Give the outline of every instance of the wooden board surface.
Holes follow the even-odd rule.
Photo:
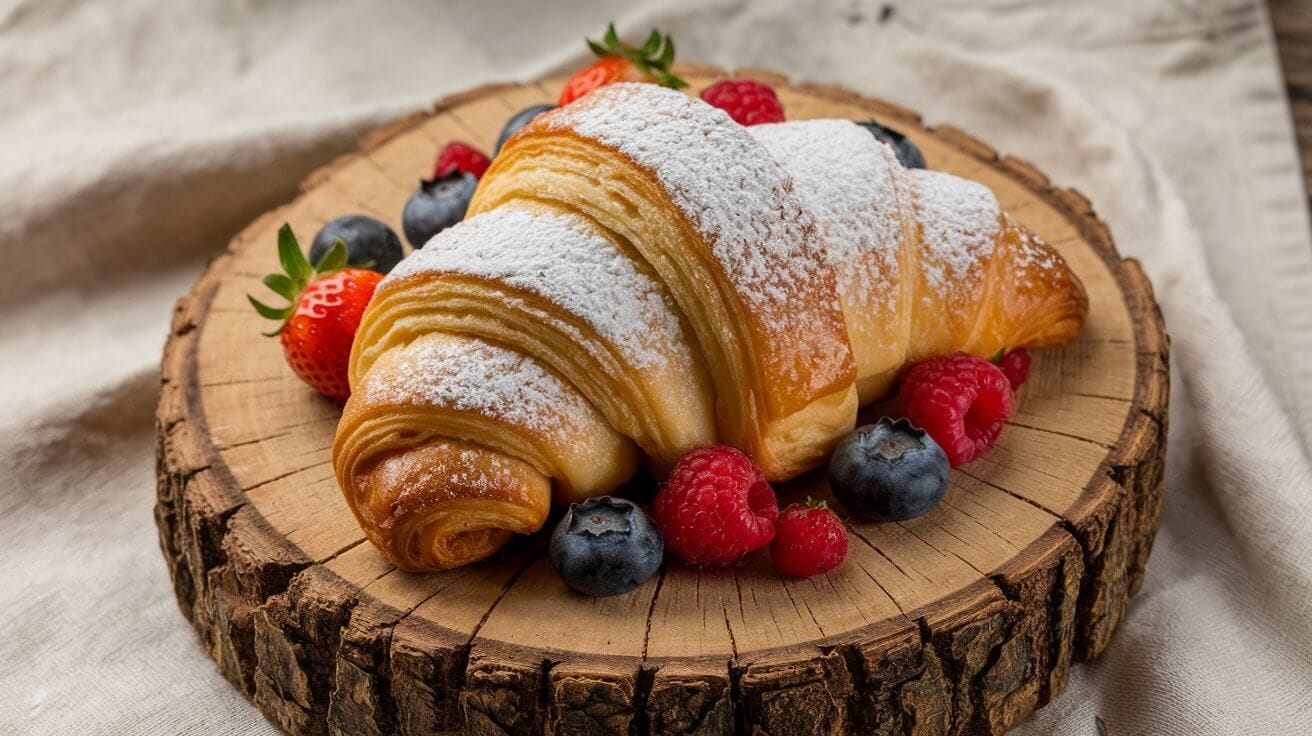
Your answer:
[[[1090,319],[1079,343],[1038,354],[1015,415],[991,454],[954,471],[945,503],[925,517],[898,524],[854,524],[846,564],[809,581],[779,578],[762,555],[734,571],[698,571],[673,565],[629,595],[596,600],[569,593],[544,558],[541,538],[524,539],[494,561],[444,573],[417,576],[391,568],[365,540],[339,492],[328,458],[339,410],[294,379],[245,300],[276,265],[273,233],[286,221],[306,240],[328,220],[351,211],[371,214],[397,228],[403,203],[444,142],[461,138],[489,151],[506,118],[531,103],[554,100],[561,81],[479,88],[366,137],[360,151],[311,174],[297,200],[260,218],[240,234],[179,304],[163,365],[164,386],[159,412],[159,528],[180,604],[222,672],[276,723],[291,733],[574,732],[597,733],[999,733],[1062,691],[1071,662],[1101,653],[1143,573],[1159,511],[1167,386],[1167,343],[1149,286],[1137,264],[1117,257],[1106,228],[1078,193],[1055,188],[1037,171],[948,126],[928,128],[914,113],[833,87],[795,86],[769,72],[744,72],[775,83],[790,118],[827,117],[873,118],[910,134],[933,167],[982,181],[996,192],[1005,209],[1061,251],[1089,289]],[[828,493],[821,473],[780,488],[781,500]],[[724,75],[711,67],[683,67],[695,90]]]

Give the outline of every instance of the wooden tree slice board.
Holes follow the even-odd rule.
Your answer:
[[[1166,333],[1138,263],[1119,259],[1107,230],[1078,192],[1054,187],[1035,169],[947,126],[928,127],[912,112],[837,88],[800,85],[766,72],[745,71],[776,85],[790,117],[873,118],[909,134],[934,168],[982,181],[996,192],[1005,209],[1062,252],[1089,290],[1091,315],[1081,340],[1068,348],[1038,352],[1015,416],[991,454],[953,472],[948,496],[938,509],[909,523],[853,525],[848,559],[837,571],[809,580],[780,579],[762,554],[738,570],[700,571],[672,566],[628,596],[595,600],[569,593],[546,562],[539,534],[484,565],[418,576],[392,569],[365,540],[336,487],[328,456],[340,409],[297,382],[245,299],[276,266],[275,229],[286,221],[307,241],[328,219],[354,211],[374,215],[399,230],[402,205],[445,141],[462,138],[489,151],[506,118],[529,104],[554,100],[562,81],[482,87],[365,137],[359,150],[310,175],[299,198],[247,226],[178,305],[164,359],[160,407],[157,523],[181,608],[223,674],[279,726],[290,733],[612,733],[616,734],[1001,733],[1063,690],[1070,664],[1102,652],[1143,573],[1160,511],[1168,381]],[[782,500],[826,491],[822,474],[780,488]],[[713,67],[684,67],[694,91],[726,75]]]

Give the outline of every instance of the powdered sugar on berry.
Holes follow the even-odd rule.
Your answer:
[[[899,276],[899,250],[903,239],[902,218],[905,213],[892,177],[901,169],[891,148],[851,121],[832,118],[753,126],[747,129],[793,177],[799,194],[812,210],[827,239],[826,256],[836,275],[838,289],[845,301],[866,312],[876,303],[891,305],[900,292],[896,286]]]
[[[438,234],[423,248],[400,263],[384,281],[402,279],[422,273],[458,273],[499,281],[509,286],[536,294],[585,321],[620,352],[625,360],[636,368],[665,367],[673,357],[681,367],[690,367],[693,362],[671,299],[660,284],[636,268],[633,261],[610,241],[579,218],[561,213],[532,212],[512,207],[503,207],[469,219]]]
[[[477,339],[444,335],[435,335],[419,339],[401,351],[396,363],[387,370],[370,370],[359,390],[367,404],[404,406],[413,405],[441,408],[492,418],[529,430],[550,434],[602,423],[601,419],[584,399],[559,377],[528,356]]]
[[[921,230],[920,268],[930,286],[942,297],[953,289],[965,287],[984,276],[983,263],[992,255],[995,241],[1000,231],[1001,215],[999,203],[990,190],[981,184],[940,172],[915,169],[905,171],[906,180],[911,186]]]
[[[792,380],[809,381],[812,387],[827,386],[850,365],[836,291],[822,255],[823,242],[812,217],[793,190],[792,181],[761,145],[723,111],[676,91],[651,84],[621,83],[605,86],[564,107],[539,116],[533,124],[547,130],[567,130],[625,154],[659,180],[673,201],[710,245],[712,253],[758,327],[772,336],[763,357]]]

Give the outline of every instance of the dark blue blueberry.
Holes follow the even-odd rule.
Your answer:
[[[834,495],[855,514],[869,521],[895,521],[909,519],[926,513],[939,503],[946,490],[950,466],[946,454],[927,432],[913,427],[908,420],[883,418],[875,424],[860,427],[841,441],[832,455],[829,466],[829,482]]]
[[[551,560],[564,582],[579,592],[593,596],[621,595],[635,589],[654,574],[661,564],[664,549],[662,537],[651,519],[632,501],[602,495],[571,506],[552,533],[549,551]]]
[[[419,189],[410,197],[404,208],[402,222],[405,235],[410,244],[416,249],[421,248],[436,234],[463,219],[478,182],[474,175],[458,171],[452,172],[432,180],[421,180]]]
[[[315,237],[309,253],[310,262],[316,264],[331,248],[336,239],[344,240],[347,250],[349,266],[368,269],[386,274],[403,258],[403,250],[401,241],[392,229],[376,219],[362,215],[347,215],[335,219],[323,227]]]
[[[857,123],[869,131],[878,139],[892,146],[899,161],[907,168],[926,169],[926,163],[922,153],[918,147],[901,133],[872,121]]]
[[[514,115],[506,124],[499,136],[493,151],[493,157],[497,154],[507,139],[513,134],[525,126],[540,113],[554,109],[556,105],[550,104],[537,104],[522,110]]]

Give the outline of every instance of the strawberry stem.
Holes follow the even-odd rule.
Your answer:
[[[278,256],[283,272],[269,274],[262,279],[262,283],[273,292],[287,300],[288,304],[282,307],[275,307],[265,304],[248,293],[248,300],[261,317],[279,322],[277,329],[262,334],[267,337],[278,336],[294,313],[301,293],[311,281],[321,276],[341,270],[347,265],[348,255],[345,242],[339,238],[334,241],[333,245],[316,264],[311,265],[302,250],[289,224],[284,223],[278,232],[277,239]]]
[[[677,76],[670,71],[675,55],[675,46],[671,37],[653,29],[641,47],[630,45],[619,39],[618,34],[612,21],[608,26],[601,42],[585,39],[592,52],[600,58],[617,57],[626,59],[645,76],[662,85],[677,89],[687,87],[687,82]]]

